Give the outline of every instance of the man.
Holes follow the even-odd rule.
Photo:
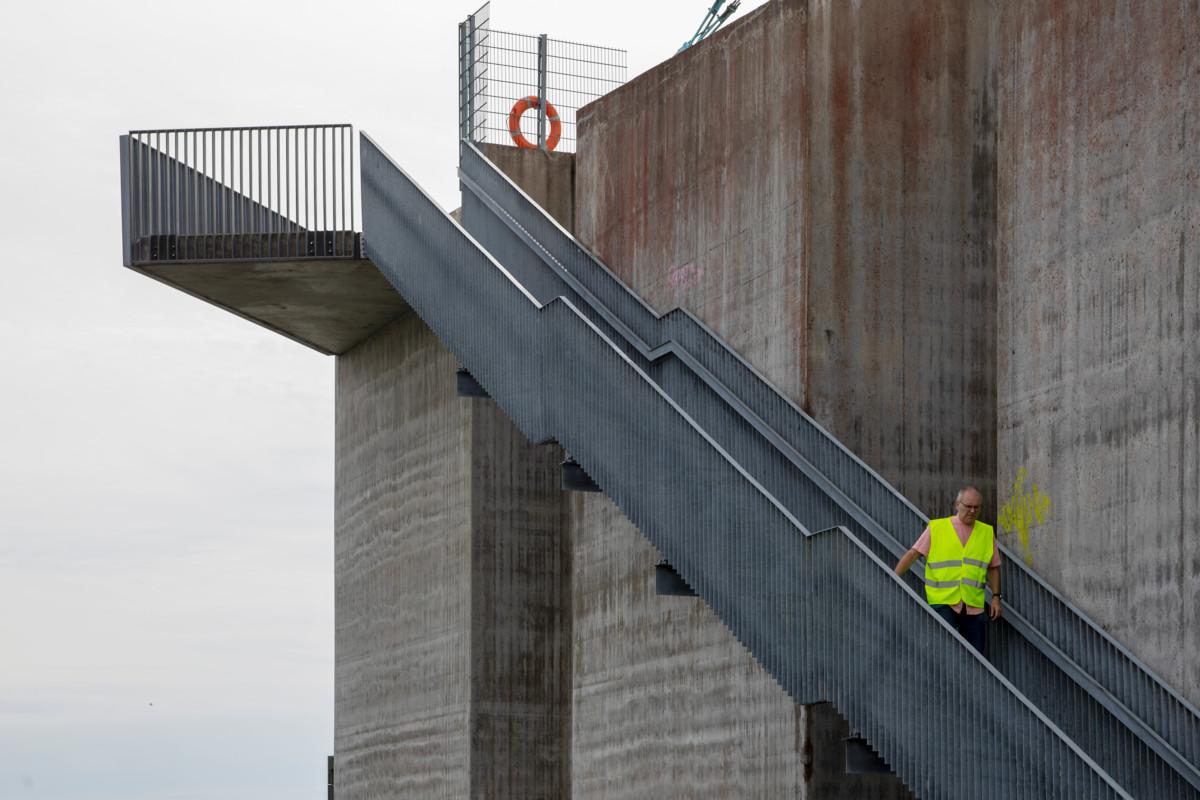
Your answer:
[[[927,602],[981,654],[985,651],[986,630],[984,576],[993,593],[989,615],[992,620],[998,620],[1002,614],[999,570],[1001,562],[992,527],[976,520],[984,500],[980,491],[971,485],[959,490],[955,503],[956,516],[931,521],[917,541],[896,564],[895,573],[902,576],[920,556],[926,558],[925,577]]]

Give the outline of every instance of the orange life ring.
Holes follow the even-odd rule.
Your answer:
[[[539,97],[531,95],[517,101],[510,112],[509,117],[509,132],[517,148],[537,149],[537,145],[529,142],[523,135],[520,128],[520,119],[524,112],[539,105]],[[546,142],[547,151],[553,151],[558,143],[561,135],[561,124],[555,107],[547,100],[545,104],[546,117],[551,126]]]

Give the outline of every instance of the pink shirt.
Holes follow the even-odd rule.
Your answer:
[[[917,541],[910,549],[917,551],[922,556],[927,558],[931,544],[931,534],[928,525]],[[959,520],[956,515],[950,519],[961,543],[965,546],[970,536],[972,530]],[[1000,567],[1001,561],[998,548],[994,546],[992,557],[988,568]],[[983,613],[984,608],[966,605],[966,613],[971,615]],[[962,613],[965,604],[961,601],[953,606],[954,613]]]

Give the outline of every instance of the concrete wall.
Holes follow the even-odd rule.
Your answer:
[[[574,495],[569,509],[575,552],[572,762],[572,799],[639,800],[646,797],[697,800],[720,798],[769,798],[881,800],[908,796],[894,776],[846,776],[843,741],[847,727],[828,704],[798,707],[698,598],[656,596],[654,570],[659,554],[604,495]]]
[[[654,566],[660,555],[604,495],[575,495],[570,507],[575,551],[575,615],[572,798],[655,798],[804,797],[802,708],[796,706],[699,599],[656,596]]]
[[[812,2],[808,32],[808,160],[810,177],[805,228],[807,276],[806,406],[813,416],[931,517],[949,514],[955,490],[967,480],[985,491],[985,513],[992,518],[995,472],[995,272],[993,239],[995,222],[993,25],[992,4],[981,0],[874,0],[868,3]]]
[[[994,173],[991,4],[946,0],[876,0],[870,3],[775,0],[704,43],[665,63],[582,110],[577,161],[578,234],[661,312],[679,304],[692,310],[859,455],[929,513],[946,513],[953,490],[964,480],[979,483],[991,500],[994,483]]]
[[[478,145],[486,157],[494,163],[535,202],[545,210],[567,231],[575,230],[575,156],[570,153],[545,153],[539,150],[485,143]]]
[[[410,314],[338,359],[336,424],[335,693],[336,784],[339,800],[520,797],[534,799],[564,797],[569,771],[571,564],[558,472],[561,450],[529,445],[491,402],[455,396],[455,361],[417,317]]]
[[[1030,564],[1193,701],[1200,704],[1200,454],[1200,382],[1200,3],[1191,2],[1136,3],[1078,1],[1046,4],[1031,0],[1003,4],[999,125],[999,459],[1003,536]]]

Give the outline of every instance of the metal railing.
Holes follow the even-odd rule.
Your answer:
[[[574,302],[532,246],[470,193],[464,193],[464,218],[480,240],[465,232],[368,139],[363,140],[366,254],[531,441],[556,440],[576,458],[632,522],[682,574],[731,632],[798,703],[830,699],[873,744],[910,788],[923,798],[1130,798],[1111,776],[951,629],[845,525],[824,532],[803,523],[742,459],[751,454],[725,447],[727,428],[748,432],[745,423],[705,418],[715,392],[691,376],[678,350],[661,352],[652,362],[593,310]],[[662,374],[674,370],[704,402],[689,409],[680,404]],[[831,505],[819,486],[810,480],[804,498],[819,511]]]
[[[361,218],[356,172],[356,138],[349,124],[145,130],[133,130],[120,141],[124,261],[128,265],[161,261],[247,259],[354,258],[362,254],[355,228]]]
[[[538,106],[522,116],[519,123],[521,135],[530,143],[544,148],[551,139],[553,121],[547,118],[547,103],[556,110],[561,132],[555,150],[574,152],[577,139],[577,113],[583,106],[622,85],[627,76],[627,54],[624,50],[553,39],[544,34],[535,36],[490,29],[490,5],[486,4],[459,26],[459,111],[460,137],[479,143],[515,144],[509,126],[509,115],[515,104],[525,97],[538,97]]]
[[[879,558],[890,562],[908,548],[896,536],[914,537],[928,520],[901,495],[776,389],[689,312],[676,309],[661,317],[472,147],[462,145],[463,224],[540,298],[562,295],[575,299],[594,324],[624,346],[630,357],[654,360],[652,371],[662,388],[694,419],[701,421],[719,446],[736,457],[756,481],[814,530],[843,524]],[[1006,622],[998,627],[995,666],[1135,796],[1188,798],[1200,791],[1200,719],[1195,710],[1129,653],[1006,551]],[[697,385],[709,386],[711,393],[696,392]],[[908,584],[919,591],[915,575]]]

